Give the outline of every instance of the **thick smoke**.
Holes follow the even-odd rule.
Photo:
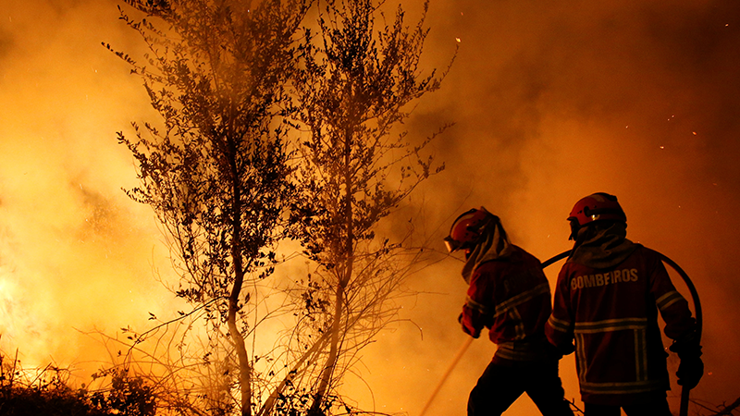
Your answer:
[[[119,327],[143,324],[149,312],[158,313],[169,300],[161,295],[161,285],[154,280],[153,270],[169,271],[152,212],[129,201],[120,188],[136,185],[131,157],[116,142],[115,130],[125,129],[129,120],[146,112],[145,95],[119,62],[99,44],[102,40],[121,40],[122,29],[116,25],[116,6],[94,2],[15,2],[3,5],[0,21],[0,103],[0,248],[0,345],[7,354],[17,349],[25,366],[43,365],[50,360],[79,369],[80,378],[96,368],[98,363],[81,363],[106,357],[102,344],[84,333],[100,330],[113,336]]]
[[[454,120],[458,124],[438,143],[438,153],[446,159],[447,171],[431,181],[425,200],[441,227],[442,238],[451,219],[468,208],[482,205],[501,216],[514,241],[543,260],[569,248],[566,217],[576,199],[603,190],[617,195],[628,214],[628,236],[673,258],[691,275],[703,299],[706,376],[691,396],[715,405],[740,396],[735,358],[740,350],[734,323],[740,315],[734,306],[740,294],[736,278],[735,232],[740,225],[733,213],[737,209],[740,178],[737,163],[740,129],[737,116],[740,99],[740,5],[732,1],[678,2],[560,3],[506,1],[502,2],[438,2],[431,4],[433,51],[437,59],[457,37],[460,41],[459,55],[443,89],[421,108],[419,127],[431,120]],[[409,314],[425,330],[423,341],[408,327],[384,356],[397,370],[385,370],[374,382],[392,381],[396,406],[417,414],[427,397],[418,390],[431,391],[464,338],[455,322],[465,291],[457,262],[451,260],[414,280],[416,289],[444,294],[422,296]],[[479,339],[449,380],[428,415],[464,414],[466,395],[490,358],[494,349]],[[560,362],[568,398],[579,398],[572,356]],[[513,415],[537,413],[528,399],[519,400],[510,411]],[[673,410],[678,410],[676,379],[670,395]],[[689,298],[688,291],[676,274],[674,284]],[[554,284],[559,264],[546,271]],[[419,351],[411,361],[407,351]]]
[[[500,216],[514,241],[543,260],[569,248],[566,215],[577,198],[602,190],[617,195],[628,215],[628,236],[675,259],[693,279],[703,299],[706,376],[691,396],[715,405],[740,396],[737,361],[740,345],[735,324],[740,318],[736,305],[740,289],[734,270],[740,269],[736,248],[740,199],[740,118],[740,3],[731,0],[689,1],[566,2],[433,0],[426,20],[432,30],[427,41],[425,64],[443,69],[458,44],[458,56],[441,90],[424,98],[407,126],[412,134],[424,135],[438,122],[456,122],[431,148],[448,168],[422,185],[412,202],[424,201],[424,229],[440,246],[451,220],[468,208],[482,205]],[[136,185],[132,158],[115,141],[115,131],[126,129],[130,121],[154,118],[138,79],[128,75],[128,68],[99,45],[102,40],[129,50],[140,46],[139,39],[118,20],[114,1],[34,1],[6,3],[0,12],[0,272],[0,341],[3,348],[20,348],[29,361],[40,363],[49,358],[68,363],[88,357],[97,344],[73,330],[99,328],[109,331],[128,324],[142,325],[149,313],[168,310],[169,295],[155,280],[153,270],[171,274],[151,211],[128,200],[119,188]],[[456,321],[466,288],[459,273],[461,263],[449,258],[412,277],[411,288],[426,293],[407,301],[401,317],[415,323],[402,323],[365,351],[367,368],[360,371],[375,393],[373,398],[358,380],[347,381],[366,402],[373,399],[379,411],[418,413],[465,337]],[[494,352],[494,346],[482,338],[475,342],[438,396],[428,415],[463,415],[468,393]],[[572,356],[560,362],[568,398],[579,398]],[[528,415],[537,411],[526,397],[512,406],[511,415]],[[409,23],[418,17],[419,1],[407,2]],[[679,390],[674,382],[671,398],[674,411]],[[553,284],[559,265],[547,269]],[[678,276],[675,285],[688,296]]]

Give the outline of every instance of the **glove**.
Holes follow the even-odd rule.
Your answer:
[[[686,388],[691,389],[697,386],[703,375],[704,369],[704,364],[700,357],[696,356],[691,358],[682,358],[677,371],[676,374],[678,378],[678,384]]]
[[[678,378],[678,384],[689,389],[693,389],[699,382],[703,375],[704,370],[704,366],[703,362],[700,358],[702,354],[701,350],[702,348],[693,336],[687,340],[675,342],[669,349],[677,353],[680,359],[680,363],[676,374]]]
[[[476,330],[472,325],[467,325],[465,320],[463,314],[461,313],[458,318],[458,322],[461,323],[463,332],[464,332],[469,335],[475,339],[479,338],[480,334],[480,330]]]

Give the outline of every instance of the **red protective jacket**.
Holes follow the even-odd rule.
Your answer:
[[[666,324],[664,331],[669,338],[679,339],[691,333],[696,328],[687,302],[675,289],[657,253],[636,243],[635,249],[625,260],[615,266],[603,269],[596,269],[569,261],[564,265],[558,277],[552,314],[545,329],[548,340],[565,351],[575,338],[577,368],[583,402],[607,405],[627,405],[635,403],[642,396],[670,389],[665,353],[657,320],[658,310]]]
[[[544,326],[551,312],[550,288],[538,259],[515,245],[511,245],[511,254],[506,257],[484,262],[477,266],[471,275],[466,303],[463,307],[462,322],[464,331],[477,338],[484,327],[489,328],[489,340],[499,345],[493,360],[529,361],[551,358],[554,352],[544,336]]]

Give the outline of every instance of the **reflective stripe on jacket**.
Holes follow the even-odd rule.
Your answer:
[[[552,314],[545,329],[549,341],[564,350],[575,338],[577,370],[583,402],[608,405],[630,405],[643,394],[668,390],[670,386],[666,364],[666,354],[663,346],[657,318],[659,311],[666,324],[665,333],[669,338],[678,339],[692,331],[695,324],[686,301],[675,289],[657,253],[638,244],[635,251],[623,262],[611,268],[598,270],[569,261],[561,269],[556,287]]]
[[[542,270],[539,260],[519,247],[512,245],[512,254],[507,257],[481,263],[472,273],[466,302],[463,308],[462,323],[470,334],[477,337],[485,326],[489,329],[489,340],[499,345],[495,357],[516,361],[525,361],[543,359],[551,357],[552,351],[544,337],[544,326],[551,311],[551,301],[549,284]]]

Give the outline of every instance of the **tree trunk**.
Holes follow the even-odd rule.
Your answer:
[[[325,397],[335,368],[337,363],[341,328],[341,322],[343,314],[344,294],[344,279],[341,279],[337,286],[335,297],[336,305],[335,303],[334,320],[331,332],[331,338],[330,349],[325,366],[321,374],[320,382],[314,397],[314,401],[309,411],[309,416],[317,415],[321,415],[320,408],[321,404]]]
[[[343,215],[345,222],[346,232],[344,245],[337,254],[343,257],[344,267],[338,275],[335,297],[335,306],[330,349],[311,408],[308,412],[310,416],[321,414],[319,410],[321,403],[325,398],[334,371],[336,367],[339,353],[339,348],[342,319],[344,314],[345,288],[352,277],[354,260],[353,251],[354,239],[352,198],[354,186],[351,168],[351,155],[353,140],[353,128],[345,130],[344,153],[343,167],[345,187],[345,203]]]
[[[251,416],[251,368],[248,357],[244,340],[237,326],[236,319],[238,308],[238,299],[239,294],[243,280],[243,275],[241,278],[237,277],[229,301],[229,310],[227,322],[232,341],[236,349],[239,366],[239,377],[241,397],[242,416]]]
[[[309,350],[302,354],[300,358],[295,363],[291,371],[287,372],[286,376],[270,395],[258,413],[259,416],[267,415],[271,415],[274,409],[276,400],[289,384],[292,380],[293,377],[297,376],[301,367],[308,361],[312,360],[328,342],[328,337],[332,334],[328,333],[324,333],[311,347]]]
[[[241,416],[251,416],[251,403],[252,399],[251,384],[251,367],[244,340],[237,324],[237,317],[239,309],[239,301],[245,273],[241,253],[242,247],[241,198],[241,192],[236,157],[235,143],[229,141],[229,149],[231,153],[229,160],[232,178],[232,233],[231,254],[235,278],[228,302],[228,310],[227,323],[237,354],[239,369],[239,380],[241,396]]]

